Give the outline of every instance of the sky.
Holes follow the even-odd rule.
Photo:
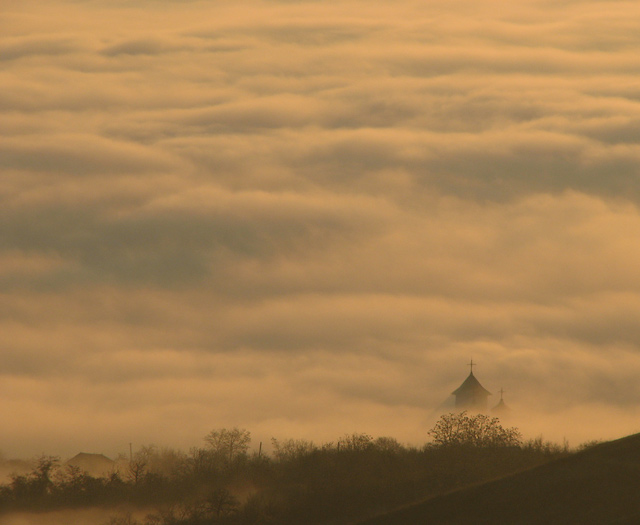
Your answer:
[[[353,431],[395,437],[404,443],[423,444],[441,406],[469,373],[468,362],[496,405],[501,387],[522,434],[570,442],[615,438],[640,430],[640,62],[640,7],[637,2],[584,0],[339,0],[0,0],[0,420],[4,421],[0,450],[7,457],[52,453],[70,456],[80,451],[113,455],[149,443],[185,449],[201,445],[211,429],[236,426],[250,430],[255,443],[275,437],[331,441]]]

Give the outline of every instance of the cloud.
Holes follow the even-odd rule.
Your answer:
[[[0,324],[6,351],[1,354],[0,415],[15,422],[5,444],[9,454],[75,450],[88,441],[115,453],[121,443],[159,441],[184,448],[195,444],[214,426],[243,426],[266,440],[272,436],[331,440],[349,430],[391,435],[418,444],[425,440],[436,409],[463,380],[469,357],[479,362],[478,377],[492,393],[504,386],[526,432],[576,440],[601,437],[601,426],[589,422],[589,413],[608,418],[607,437],[632,430],[639,395],[635,384],[638,331],[634,323],[640,304],[637,122],[640,118],[634,6],[605,2],[395,2],[289,2],[248,0],[237,3],[186,2],[23,1],[2,12],[7,31],[0,39],[0,122]]]
[[[53,139],[49,136],[29,135],[20,139],[4,138],[0,144],[4,167],[8,169],[16,169],[31,172],[50,172],[81,176],[131,173],[175,169],[179,166],[179,162],[160,152],[148,150],[136,144],[122,143],[100,137],[70,134],[66,135],[59,134]]]
[[[179,50],[181,48],[177,48],[165,45],[165,43],[159,40],[153,39],[145,39],[141,40],[131,40],[112,45],[102,50],[101,53],[112,58],[119,55],[152,55]]]
[[[0,60],[5,61],[15,60],[35,56],[51,56],[53,57],[78,51],[79,46],[70,39],[40,38],[22,38],[5,39],[0,48]]]

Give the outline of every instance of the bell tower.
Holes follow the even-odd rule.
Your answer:
[[[488,396],[492,394],[482,386],[473,373],[473,366],[478,365],[471,360],[468,366],[470,366],[470,374],[457,390],[453,392],[455,399],[455,407],[460,410],[469,410],[482,412],[487,410]]]

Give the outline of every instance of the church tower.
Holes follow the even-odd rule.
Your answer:
[[[503,395],[505,391],[501,388],[499,392],[500,394],[500,400],[498,404],[491,410],[493,414],[499,417],[504,417],[508,416],[511,410],[504,402]]]
[[[458,389],[453,392],[455,399],[455,408],[461,410],[468,410],[482,412],[487,410],[488,396],[492,394],[484,388],[476,378],[473,373],[473,367],[476,363],[471,360],[469,364],[470,368],[470,374]]]

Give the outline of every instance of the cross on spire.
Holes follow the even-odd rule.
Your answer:
[[[468,366],[470,366],[470,372],[472,375],[473,371],[473,366],[478,364],[476,362],[475,364],[471,358],[470,364],[469,362]]]
[[[503,396],[504,392],[505,392],[503,388],[501,386],[501,390],[500,388],[499,392],[501,396],[501,400],[503,400]]]

